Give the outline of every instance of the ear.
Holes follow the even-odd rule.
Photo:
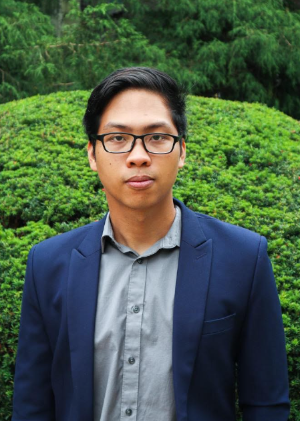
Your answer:
[[[182,141],[181,148],[181,152],[179,160],[178,167],[179,169],[183,167],[185,163],[186,153],[186,146],[184,138]]]
[[[94,171],[97,171],[97,168],[95,155],[93,149],[93,145],[89,140],[87,147],[88,156],[90,168]]]

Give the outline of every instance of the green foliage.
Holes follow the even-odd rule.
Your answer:
[[[78,8],[76,0],[71,2],[71,8],[67,18],[70,22],[64,29],[63,44],[57,46],[56,51],[61,56],[60,60],[53,59],[59,69],[57,78],[65,82],[70,82],[70,72],[73,79],[72,89],[92,88],[97,85],[102,78],[118,68],[135,65],[156,66],[165,61],[165,52],[154,45],[150,45],[146,37],[135,29],[131,22],[125,18],[114,19],[112,15],[123,11],[124,7],[117,2],[103,3],[93,7],[88,5],[82,13]],[[175,63],[175,58],[169,64]]]
[[[31,94],[38,92],[38,88],[51,73],[52,69],[51,63],[46,63],[43,54],[43,45],[49,40],[54,38],[54,32],[49,17],[44,15],[34,5],[25,3],[18,3],[13,0],[7,0],[4,2],[0,2],[0,71],[1,75],[0,94],[0,102],[4,102],[13,99],[18,99]]]
[[[184,73],[181,77],[189,88],[190,92],[197,95],[212,96],[251,102],[261,102],[277,108],[299,119],[300,115],[300,14],[291,12],[285,8],[281,0],[245,0],[235,1],[201,0],[176,2],[171,0],[149,1],[126,0],[126,3],[133,23],[151,42],[166,50],[166,53],[179,59],[185,69],[189,69],[190,75]]]
[[[187,87],[191,94],[227,99],[263,103],[281,110],[300,120],[300,17],[298,0],[239,0],[205,0],[182,1],[166,0],[80,0],[52,0],[47,3],[42,0],[34,0],[44,11],[53,12],[52,21],[32,4],[15,0],[0,3],[0,76],[2,80],[0,87],[0,103],[39,93],[43,94],[63,90],[91,89],[106,75],[117,68],[135,65],[144,65],[158,68],[166,71]]]
[[[299,335],[300,331],[300,236],[300,123],[279,112],[257,104],[252,105],[213,99],[189,97],[188,105],[189,137],[187,144],[187,163],[180,172],[174,190],[174,196],[183,201],[192,209],[256,231],[267,237],[282,306],[287,342],[292,408],[291,421],[300,421],[299,379],[300,353]],[[27,254],[32,245],[46,238],[101,218],[107,210],[105,196],[97,175],[89,169],[86,151],[86,140],[81,123],[89,93],[80,91],[38,96],[0,106],[0,281],[0,420],[10,419],[14,364],[23,284]]]
[[[53,27],[48,16],[42,14],[36,6],[12,0],[8,0],[7,5],[0,5],[0,71],[2,75],[2,83],[0,87],[0,103],[21,98],[39,93],[44,94],[59,90],[78,89],[85,89],[93,87],[109,73],[118,68],[135,65],[156,66],[166,61],[164,51],[154,45],[150,45],[145,36],[136,30],[129,20],[125,18],[114,20],[111,15],[118,12],[122,12],[123,6],[117,3],[102,3],[93,7],[88,5],[82,13],[79,9],[77,0],[70,1],[63,34],[60,38],[55,37]],[[179,60],[173,59],[169,63],[170,67]]]

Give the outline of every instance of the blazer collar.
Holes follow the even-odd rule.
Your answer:
[[[181,242],[185,242],[189,244],[193,247],[196,247],[206,241],[206,238],[199,221],[197,217],[194,212],[189,209],[179,200],[174,198],[174,203],[180,207],[182,214],[182,223]],[[82,242],[79,246],[77,250],[81,254],[85,257],[87,257],[96,252],[101,251],[101,239],[105,223],[107,217],[107,213],[102,219],[98,221],[91,224],[88,232]]]
[[[87,234],[82,241],[77,249],[80,254],[82,254],[82,256],[87,257],[93,254],[93,253],[101,251],[101,239],[103,230],[107,216],[107,213],[102,219],[98,221],[91,224],[90,225],[89,230]]]
[[[172,362],[173,370],[173,379],[177,420],[184,421],[188,420],[187,411],[188,393],[192,377],[203,327],[210,276],[210,272],[212,256],[212,240],[207,240],[200,224],[200,220],[195,213],[188,209],[180,202],[176,200],[175,203],[181,207],[182,213],[182,233],[178,266],[174,303],[173,326],[173,358]]]
[[[101,259],[101,239],[105,218],[90,225],[87,229],[87,234],[77,249],[73,249],[70,259],[67,293],[67,322],[68,326],[72,376],[74,392],[74,404],[78,415],[78,419],[93,420],[94,360],[94,338],[95,320],[98,290],[100,261]]]
[[[175,204],[179,206],[181,210],[182,214],[182,227],[181,242],[189,243],[192,247],[196,247],[206,241],[206,238],[201,226],[199,219],[195,213],[184,205],[182,202],[174,198],[173,200]]]

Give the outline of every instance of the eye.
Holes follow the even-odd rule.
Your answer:
[[[154,133],[150,135],[149,140],[150,142],[155,143],[166,143],[173,142],[173,138],[172,136],[168,134],[158,133]]]
[[[106,142],[107,141],[118,143],[126,140],[124,136],[119,134],[114,134],[110,135],[106,137],[105,138]]]
[[[165,139],[164,135],[158,134],[154,134],[151,136],[151,140],[154,141],[161,141]]]

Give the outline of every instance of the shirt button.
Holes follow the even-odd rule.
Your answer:
[[[125,413],[127,416],[131,416],[132,414],[132,410],[129,408],[128,407],[125,411]]]
[[[133,357],[129,357],[128,360],[129,364],[131,364],[131,365],[135,363],[135,358]]]
[[[132,311],[135,313],[139,313],[140,309],[141,308],[137,305],[133,305],[135,306],[132,306]]]
[[[137,259],[137,263],[140,264],[144,263],[143,262],[143,260],[144,259],[141,258]]]

